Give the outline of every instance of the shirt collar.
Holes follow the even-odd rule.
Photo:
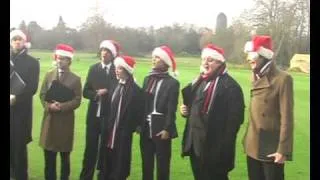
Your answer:
[[[107,65],[105,65],[105,64],[101,62],[102,68],[108,67],[106,68],[110,69],[111,63],[110,63]]]
[[[120,79],[119,82],[121,84],[126,84],[126,80],[122,79]]]

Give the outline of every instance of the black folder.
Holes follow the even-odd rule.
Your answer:
[[[45,101],[50,102],[56,101],[59,102],[64,102],[69,101],[73,99],[75,95],[72,89],[69,88],[64,85],[57,80],[53,80],[51,85],[48,91],[47,92],[45,97]]]
[[[16,95],[20,95],[24,90],[26,86],[25,82],[23,80],[17,72],[13,71],[12,71],[10,75],[10,94]]]
[[[164,130],[165,120],[165,116],[162,114],[151,114],[151,123],[152,137],[155,137],[160,131]]]
[[[192,102],[192,87],[190,83],[189,85],[183,88],[182,91],[183,100],[183,104],[190,107],[190,106]]]

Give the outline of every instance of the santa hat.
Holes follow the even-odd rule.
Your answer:
[[[250,57],[254,59],[256,58],[260,55],[266,58],[267,59],[272,59],[274,53],[272,50],[272,40],[270,36],[256,36],[253,38],[252,45],[252,52],[248,52],[250,53],[247,55],[252,56]]]
[[[152,54],[153,58],[155,56],[157,56],[162,60],[170,67],[172,68],[172,71],[176,77],[177,73],[178,75],[176,68],[176,62],[174,58],[174,55],[171,49],[167,46],[159,46],[161,47],[157,47],[153,50]]]
[[[208,57],[210,57],[214,59],[218,60],[222,62],[225,62],[224,54],[224,50],[222,48],[218,47],[213,44],[208,44],[208,45],[204,47],[201,54],[201,58],[204,59]]]
[[[12,41],[14,37],[18,36],[22,38],[25,43],[24,46],[27,48],[31,48],[31,44],[32,43],[28,42],[28,39],[26,35],[21,30],[17,29],[16,29],[10,32],[10,44],[11,42]]]
[[[109,50],[110,50],[114,58],[115,57],[119,55],[120,47],[119,43],[115,41],[111,40],[105,40],[101,42],[100,45],[100,50],[101,48],[105,48]]]
[[[130,74],[133,74],[135,63],[136,65],[136,62],[133,57],[127,56],[121,55],[123,56],[120,56],[116,57],[114,61],[114,64],[117,68],[117,66],[120,66],[127,70]]]
[[[253,42],[251,41],[247,41],[245,44],[244,49],[244,53],[248,53],[252,51],[253,47]]]
[[[64,44],[58,44],[55,49],[55,58],[54,56],[55,60],[57,55],[64,56],[68,57],[72,59],[74,54],[74,50],[71,46]]]

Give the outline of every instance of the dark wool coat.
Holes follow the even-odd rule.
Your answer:
[[[203,165],[209,168],[209,170],[215,171],[226,172],[232,170],[234,167],[236,144],[236,139],[238,131],[244,119],[244,99],[242,90],[239,84],[227,73],[222,75],[218,81],[214,97],[213,104],[209,110],[208,115],[207,127],[198,134],[193,132],[193,136],[197,136],[204,133],[204,141],[199,143],[197,148],[200,149],[200,156]],[[189,125],[189,119],[187,117],[182,144],[182,156],[189,156],[191,148],[189,145],[191,140],[197,137],[191,137],[190,133],[191,129]],[[191,99],[193,100],[195,91],[192,91]]]
[[[32,108],[33,102],[33,96],[36,92],[38,88],[39,78],[39,72],[40,70],[39,61],[27,54],[26,50],[19,55],[15,57],[10,56],[14,64],[14,69],[21,77],[26,84],[26,88],[22,94],[16,96],[16,103],[12,106],[10,106],[10,141],[13,143],[18,145],[27,144],[32,141],[32,130],[33,106]]]

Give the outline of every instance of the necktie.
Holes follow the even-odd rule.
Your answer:
[[[107,66],[103,66],[105,67],[103,68],[107,76],[109,74],[109,70]]]
[[[62,77],[64,72],[62,71],[60,71],[59,74],[58,79],[59,77],[59,81],[61,81]]]

